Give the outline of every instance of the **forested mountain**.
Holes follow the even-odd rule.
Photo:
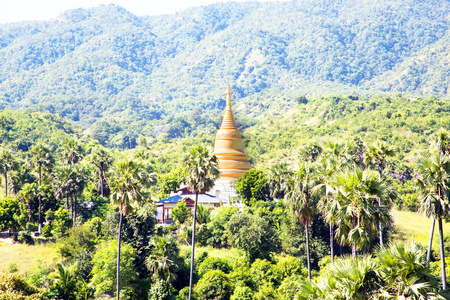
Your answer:
[[[446,99],[449,85],[449,1],[413,1],[369,0],[317,1],[308,0],[275,3],[224,3],[189,9],[176,14],[151,17],[138,17],[117,6],[109,5],[86,10],[80,9],[68,11],[52,21],[13,23],[0,26],[0,108],[21,109],[29,107],[56,113],[77,123],[105,145],[120,147],[131,137],[134,141],[140,134],[155,137],[163,133],[176,137],[214,132],[220,121],[225,83],[229,79],[234,90],[235,110],[238,114],[259,118],[276,111],[286,111],[294,106],[296,97],[303,94],[316,95],[335,93],[369,95],[386,92],[415,96],[433,94]]]

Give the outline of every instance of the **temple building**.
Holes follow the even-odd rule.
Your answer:
[[[216,180],[215,185],[208,193],[199,195],[199,204],[207,207],[211,209],[225,205],[230,205],[233,197],[237,196],[231,181],[241,178],[244,173],[252,168],[246,154],[243,149],[241,134],[237,128],[231,107],[231,88],[227,84],[226,99],[226,107],[222,123],[216,135],[214,149],[214,154],[217,156],[218,160],[220,174],[218,179]],[[195,195],[184,186],[179,189],[176,193],[167,198],[157,201],[157,214],[156,218],[159,225],[166,225],[172,223],[171,212],[176,206],[179,201],[184,200],[188,207],[193,207],[194,203]]]
[[[226,98],[226,107],[222,123],[216,135],[214,149],[214,153],[219,160],[219,165],[220,175],[214,187],[210,192],[217,197],[230,201],[230,198],[236,196],[234,188],[232,188],[231,181],[240,178],[244,173],[252,168],[247,156],[243,150],[242,139],[234,118],[231,107],[231,89],[229,85],[227,85]]]

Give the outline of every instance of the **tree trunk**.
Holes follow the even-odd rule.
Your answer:
[[[196,197],[194,206],[193,223],[192,235],[191,256],[190,276],[189,289],[189,300],[193,299],[192,298],[192,294],[193,276],[194,264],[195,244],[195,237],[196,217],[197,210],[198,196],[198,190],[196,193]]]
[[[75,192],[74,201],[73,219],[73,227],[76,227],[76,217],[77,211],[76,213],[77,207],[77,192]]]
[[[186,235],[185,239],[186,245],[189,245],[188,236],[188,229],[187,220],[186,223],[186,227],[185,225]]]
[[[41,211],[41,199],[42,201],[41,191],[39,191],[39,211],[38,224],[38,228],[39,234],[42,234],[42,221],[41,216],[42,218]],[[39,169],[39,187],[41,187],[41,164],[38,165]]]
[[[331,261],[333,264],[334,260],[334,227],[332,223],[330,222],[329,226],[330,228],[330,251]]]
[[[101,161],[100,166],[100,172],[101,188],[101,197],[104,197],[104,185],[103,170],[103,164]]]
[[[381,220],[378,221],[379,231],[379,243],[382,248],[383,245],[383,230],[381,222]],[[378,206],[381,207],[381,198],[378,198]]]
[[[67,210],[69,211],[70,210],[69,201],[69,194],[67,190],[66,192],[66,202]]]
[[[71,217],[73,221],[74,212],[74,209],[73,204],[74,206],[73,201],[74,203],[73,198],[73,193],[71,196],[71,202],[70,200],[71,204]]]
[[[427,252],[426,266],[428,269],[430,261],[431,258],[432,244],[434,233],[435,224],[436,220],[437,219],[433,218],[432,221],[430,232],[428,247]]]
[[[310,283],[311,281],[311,274],[310,257],[309,240],[309,229],[308,224],[305,224],[306,242],[307,261],[308,275],[308,279]]]
[[[7,173],[5,170],[4,174],[5,184],[5,196],[8,196],[8,186],[7,177]]]
[[[444,290],[446,290],[446,278],[445,261],[444,242],[443,227],[442,222],[442,218],[440,217],[438,222],[439,228],[439,234],[440,248],[441,268],[442,288]]]
[[[29,218],[28,222],[31,223],[32,217],[32,211],[31,204],[31,200],[28,201],[29,214]]]
[[[121,237],[122,223],[123,215],[120,211],[119,227],[118,238],[118,242],[117,261],[117,289],[116,287],[117,295],[117,300],[120,300],[119,295],[120,297],[120,255],[121,241]]]

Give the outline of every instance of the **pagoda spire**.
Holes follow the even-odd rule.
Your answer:
[[[243,149],[241,134],[238,129],[231,108],[231,95],[232,91],[227,81],[226,100],[226,105],[223,120],[219,130],[217,131],[214,149],[214,154],[218,157],[220,174],[219,179],[226,180],[233,180],[241,177],[245,171],[251,169],[251,165]]]

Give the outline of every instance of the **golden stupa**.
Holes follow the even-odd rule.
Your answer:
[[[214,153],[219,160],[219,167],[220,173],[219,180],[233,180],[242,177],[243,173],[251,169],[252,168],[246,154],[243,150],[242,139],[239,131],[237,128],[231,108],[231,89],[228,83],[227,85],[226,108],[221,126],[216,135],[214,150]]]

